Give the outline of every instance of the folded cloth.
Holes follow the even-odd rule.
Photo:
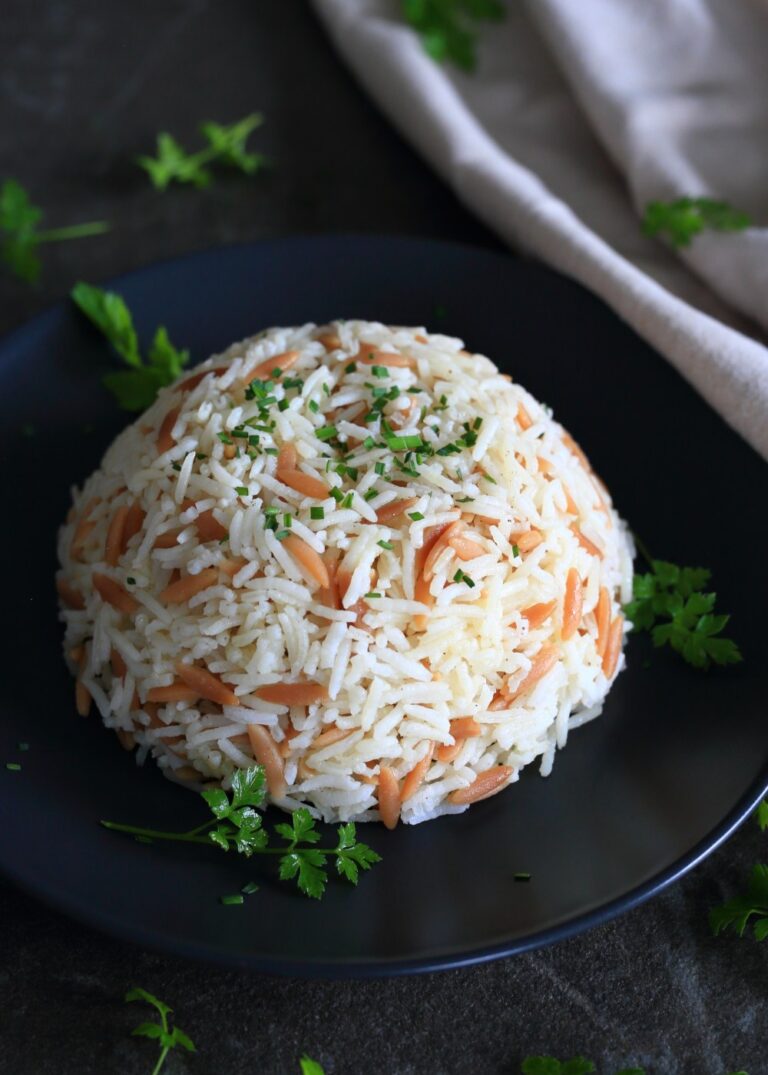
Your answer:
[[[506,20],[480,29],[477,72],[470,75],[432,61],[402,17],[398,0],[314,0],[315,6],[343,57],[383,110],[472,210],[513,246],[529,251],[593,290],[670,361],[718,412],[768,458],[768,301],[768,228],[756,225],[768,217],[768,10],[759,0],[529,0],[508,0]],[[747,213],[755,225],[739,233],[703,232],[679,252],[643,234],[639,220],[647,202],[684,196],[706,196],[724,200]]]

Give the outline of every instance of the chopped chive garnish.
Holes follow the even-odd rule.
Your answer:
[[[231,438],[227,433],[223,432],[219,432],[217,435],[218,439],[223,443],[228,444],[232,444],[233,442]]]
[[[258,447],[260,443],[260,438],[258,434],[252,434],[254,435],[249,435],[248,440],[249,446],[254,447]]]
[[[367,599],[374,599],[379,598],[382,596],[379,592],[372,591],[365,594],[364,597]]]
[[[311,506],[310,511],[310,518],[314,520],[321,520],[325,518],[324,512],[324,508],[321,506]]]
[[[272,456],[278,456],[278,449],[273,447],[269,447],[264,449],[265,453]]]
[[[474,420],[473,427],[475,431],[479,430],[482,425],[483,421],[482,417],[478,417]]]
[[[275,516],[279,513],[279,509],[274,506],[270,506],[264,509],[264,513],[268,516]]]
[[[6,769],[10,771],[20,771],[22,767],[19,763],[13,762],[7,762],[6,765]]]
[[[367,436],[363,443],[363,446],[366,450],[370,450],[375,447],[376,442],[374,438],[370,436]]]
[[[422,521],[425,517],[421,512],[415,511],[413,512],[407,512],[408,516],[414,521]]]
[[[460,498],[455,502],[459,503],[466,503],[473,502],[473,498],[466,496],[466,497]]]
[[[385,431],[384,435],[388,448],[393,451],[397,451],[416,450],[425,448],[426,446],[419,435],[397,435],[391,434]]]
[[[282,375],[284,371],[279,367],[275,367],[271,372],[270,376],[275,379],[279,379]]]
[[[415,468],[411,467],[397,461],[396,465],[399,470],[411,477],[418,478],[420,473]]]
[[[318,403],[314,400],[309,400],[308,405],[309,409],[314,413],[317,413],[319,409]]]
[[[275,536],[278,541],[282,541],[292,534],[289,529],[284,529],[275,532]]]
[[[291,528],[292,524],[292,515],[289,513],[284,513],[283,516],[283,525],[288,528]]]
[[[345,373],[354,373],[357,369],[357,365],[355,362],[351,362],[345,366]]]
[[[17,743],[17,749],[22,752],[25,752],[29,750],[29,743],[25,741],[21,741]]]
[[[407,389],[407,393],[414,394],[418,394],[424,390],[417,386],[412,386]]]
[[[341,502],[341,507],[346,508],[352,507],[354,493],[349,491],[343,498]]]
[[[513,880],[517,882],[528,882],[531,878],[531,874],[527,872],[518,872],[513,875]]]
[[[289,401],[285,399],[278,401],[278,411],[283,412],[288,409],[289,405]]]
[[[241,892],[245,895],[249,895],[253,894],[259,890],[259,886],[254,882],[249,882],[241,888]]]
[[[393,545],[390,541],[382,539],[377,542],[380,547],[387,550],[393,550]]]
[[[220,897],[221,904],[225,906],[238,905],[242,905],[244,902],[244,896],[239,893],[238,894],[228,895]]]
[[[386,367],[375,365],[371,367],[371,371],[373,375],[379,378],[389,378],[389,373]]]
[[[283,381],[283,386],[286,390],[295,388],[299,389],[303,388],[304,382],[301,378],[288,378]]]
[[[372,488],[365,493],[363,498],[366,502],[371,500],[378,496],[378,490]]]
[[[178,472],[181,470],[181,465],[178,463],[173,463],[171,468]]]
[[[207,454],[200,452],[196,452],[195,455],[196,460],[200,461],[204,460],[208,458]]]
[[[485,472],[483,472],[481,476],[493,484],[497,484],[496,480]]]
[[[519,547],[515,544],[513,544],[512,548],[513,556],[515,557],[519,557],[520,555],[520,551]]]
[[[382,462],[377,462],[374,468],[377,475],[382,476],[386,473],[386,465]]]
[[[126,579],[126,583],[131,585],[135,585],[136,581],[134,577],[127,577]]]
[[[337,436],[337,429],[335,425],[327,425],[317,430],[315,434],[318,439],[322,441],[326,441]]]
[[[242,486],[238,486],[234,488],[236,492],[239,496],[245,496],[249,494],[249,490],[248,487]]]
[[[459,568],[453,577],[453,582],[464,582],[468,587],[473,588],[475,587],[475,581]]]
[[[343,501],[343,495],[339,489],[334,487],[330,491],[331,496],[337,503]]]

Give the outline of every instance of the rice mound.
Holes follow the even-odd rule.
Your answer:
[[[304,804],[326,821],[418,822],[457,811],[508,786],[536,758],[545,776],[571,730],[596,717],[623,661],[621,605],[631,597],[632,547],[626,528],[581,450],[541,403],[456,338],[371,322],[339,321],[329,325],[270,329],[217,355],[161,392],[153,405],[113,441],[99,468],[73,496],[73,507],[59,535],[57,583],[79,713],[93,706],[140,763],[151,753],[167,776],[191,786],[229,782],[235,769],[264,764],[272,801],[288,811]]]

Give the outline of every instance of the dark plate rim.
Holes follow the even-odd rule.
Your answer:
[[[643,883],[607,903],[529,935],[477,948],[450,949],[416,958],[333,959],[261,957],[247,954],[235,960],[212,945],[185,940],[165,941],[157,932],[132,925],[103,911],[83,910],[76,900],[63,896],[45,879],[31,878],[3,864],[2,875],[49,907],[103,933],[158,951],[175,953],[189,959],[291,978],[382,978],[455,969],[482,964],[562,941],[610,921],[660,893],[693,869],[718,848],[745,822],[768,792],[768,758],[759,773],[725,818],[689,851]],[[265,239],[215,245],[151,263],[101,281],[102,286],[115,287],[188,260],[204,260],[224,251],[291,244],[376,242],[388,244],[460,248],[470,253],[503,260],[524,260],[534,268],[566,276],[533,259],[517,258],[513,254],[467,243],[410,235],[347,232],[343,233],[293,234]],[[0,338],[0,364],[6,352],[66,313],[69,304],[66,296]]]

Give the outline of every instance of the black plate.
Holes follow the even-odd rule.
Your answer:
[[[295,974],[382,974],[434,969],[494,958],[555,940],[601,922],[657,892],[707,855],[746,816],[768,786],[763,637],[765,521],[765,473],[761,461],[664,362],[597,300],[569,281],[535,264],[465,247],[408,239],[350,237],[296,239],[216,250],[136,272],[114,282],[134,311],[143,339],[162,321],[175,342],[191,346],[195,361],[265,326],[353,316],[428,327],[461,335],[549,404],[584,446],[611,489],[620,510],[658,556],[712,567],[722,607],[733,612],[732,630],[747,658],[737,669],[703,675],[635,639],[602,718],[574,734],[547,781],[530,770],[512,790],[457,816],[389,833],[374,825],[361,828],[384,860],[354,889],[338,881],[319,904],[264,876],[257,866],[213,849],[141,845],[99,827],[99,817],[182,830],[205,818],[197,798],[164,780],[151,764],[140,771],[95,719],[81,720],[74,714],[72,684],[62,664],[53,587],[55,532],[68,507],[68,488],[97,466],[103,449],[126,421],[100,386],[98,373],[109,361],[105,343],[69,305],[60,305],[15,333],[0,348],[6,607],[14,626],[6,639],[0,759],[0,867],[19,884],[68,913],[103,929],[145,944],[237,965]],[[255,876],[263,887],[241,907],[222,907],[217,900]],[[532,873],[530,884],[513,882],[516,870]],[[1,763],[20,760],[20,773]]]

